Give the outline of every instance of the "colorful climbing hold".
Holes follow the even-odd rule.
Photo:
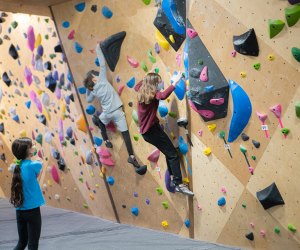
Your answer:
[[[217,204],[218,202],[218,206],[224,206],[226,204],[226,200],[225,197],[221,197],[218,201]]]
[[[285,7],[284,13],[285,11],[285,16],[289,27],[290,27],[296,24],[300,18],[300,4],[295,4],[297,5],[290,6],[286,8]]]
[[[295,109],[296,115],[299,119],[300,117],[300,101],[297,101],[295,104]]]
[[[214,132],[217,126],[215,123],[213,124],[207,125],[208,128],[210,132]]]
[[[127,56],[127,60],[130,65],[134,68],[137,68],[139,66],[139,62],[134,58]]]
[[[152,63],[156,63],[156,59],[153,55],[152,53],[152,49],[150,49],[152,48],[148,49],[147,56],[148,54],[148,58],[151,62]]]
[[[147,73],[148,72],[148,68],[145,62],[143,61],[142,60],[141,67],[144,71],[145,72]]]
[[[135,84],[135,77],[132,77],[126,84],[129,88],[133,88]]]
[[[275,56],[271,54],[268,55],[268,60],[271,61],[273,61],[275,58]]]
[[[291,52],[294,58],[299,62],[300,62],[300,49],[295,47],[294,46],[291,50]]]
[[[184,222],[185,226],[188,228],[190,228],[190,220],[188,219],[187,218]]]
[[[166,50],[169,50],[170,46],[170,44],[168,42],[160,32],[159,30],[156,30],[155,35],[155,37],[159,46]]]
[[[281,130],[282,134],[287,135],[289,134],[290,130],[287,128],[282,128]]]
[[[169,207],[168,201],[163,201],[165,202],[162,202],[163,207],[166,209],[170,208]]]
[[[288,228],[292,233],[293,231],[293,233],[297,231],[297,228],[292,224],[288,224]]]
[[[79,12],[83,12],[85,8],[86,5],[85,2],[81,2],[75,5],[75,9]]]
[[[151,0],[142,0],[145,5],[149,5],[151,2]]]
[[[259,70],[261,65],[260,63],[255,63],[254,65],[253,63],[253,67],[255,70]]]
[[[83,47],[77,42],[75,42],[74,45],[75,51],[79,54],[83,51]]]
[[[200,74],[200,80],[203,82],[207,82],[208,80],[208,67],[206,66],[205,65]]]
[[[203,152],[206,156],[209,156],[210,155],[212,151],[210,147],[208,147],[204,149]]]
[[[156,188],[157,193],[160,195],[164,194],[163,193],[163,189],[161,187],[157,187],[159,188]]]
[[[131,212],[133,215],[138,216],[139,212],[139,209],[136,207],[132,207]]]
[[[274,230],[275,233],[278,234],[280,233],[280,228],[279,227],[275,227]]]
[[[246,72],[242,71],[243,72],[240,72],[241,77],[244,78],[246,77]]]
[[[162,221],[161,225],[165,228],[169,227],[168,226],[168,222],[165,220],[163,221]]]
[[[277,20],[269,19],[268,23],[269,29],[269,35],[270,39],[274,37],[282,31],[285,25],[285,24],[286,23],[281,20]]]
[[[114,186],[115,181],[113,177],[112,176],[108,176],[110,177],[107,177],[107,183],[112,186],[113,184]]]
[[[106,6],[105,5],[102,9],[102,13],[105,18],[109,19],[113,16],[113,12]]]

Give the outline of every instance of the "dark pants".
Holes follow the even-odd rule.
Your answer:
[[[178,153],[171,141],[167,135],[162,129],[160,125],[156,123],[145,133],[142,135],[144,139],[144,140],[153,145],[161,151],[165,156],[168,169],[171,175],[173,175],[173,181],[175,185],[178,185],[182,183],[182,176],[180,166],[180,161]]]
[[[13,249],[16,250],[22,250],[26,248],[26,247],[28,243],[28,250],[36,250],[38,249],[39,241],[41,230],[41,223],[42,225],[41,218],[40,207],[37,208],[28,210],[16,210],[17,225],[19,237],[19,240],[17,246]]]

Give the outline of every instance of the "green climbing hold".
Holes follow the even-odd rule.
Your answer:
[[[88,208],[88,204],[86,203],[84,203],[83,206],[84,208]]]
[[[18,24],[18,22],[14,21],[11,23],[11,25],[15,30],[17,28]]]
[[[246,153],[247,151],[247,149],[242,145],[240,145],[240,150],[242,153]]]
[[[61,143],[61,144],[66,147],[67,147],[67,141],[66,140]]]
[[[281,130],[282,134],[287,135],[289,134],[290,130],[288,128],[284,128],[282,129]]]
[[[299,62],[300,62],[300,49],[295,47],[294,46],[291,50],[291,52],[294,58]]]
[[[297,231],[296,227],[292,224],[288,224],[288,229],[292,232],[296,232]]]
[[[295,109],[296,115],[299,119],[300,117],[300,101],[297,101],[295,105]]]
[[[243,203],[242,206],[244,208],[246,208],[246,204]]]
[[[43,135],[42,134],[38,134],[36,138],[36,142],[40,144],[42,147]]]
[[[275,227],[274,230],[275,233],[278,234],[280,233],[280,228],[279,227]]]
[[[153,56],[152,51],[150,48],[147,53],[149,59],[152,63],[156,63],[156,58]]]
[[[160,195],[164,194],[163,193],[163,189],[161,187],[157,187],[159,188],[156,188],[157,193]]]
[[[55,54],[51,54],[48,56],[52,59],[53,59],[57,56]]]
[[[77,157],[78,155],[78,151],[74,151],[74,153]]]
[[[138,141],[139,140],[139,136],[138,135],[134,135],[133,137],[135,141]]]
[[[254,65],[253,63],[253,67],[255,70],[259,70],[261,65],[260,63],[255,63]]]
[[[47,18],[43,20],[47,23],[49,22],[49,19]]]
[[[168,201],[163,201],[165,202],[162,202],[163,207],[166,209],[170,208],[169,207]]]
[[[282,31],[285,25],[285,22],[281,20],[277,20],[269,19],[268,23],[269,29],[269,35],[270,39],[274,37]]]
[[[45,160],[48,161],[48,157],[46,157]]]
[[[49,35],[47,34],[44,36],[45,40],[48,40],[49,39]]]
[[[138,115],[136,110],[133,110],[132,113],[132,118],[137,125],[138,125]]]
[[[83,178],[81,177],[80,176],[79,180],[82,184],[83,182]]]
[[[176,118],[177,116],[177,112],[169,112],[168,115],[173,118]]]
[[[256,156],[252,156],[252,158],[255,162],[256,159]]]
[[[224,137],[225,139],[225,132],[224,131],[220,131],[219,133],[219,137],[223,139]]]
[[[199,59],[198,62],[199,65],[203,65],[203,63],[204,63],[202,59]]]
[[[293,5],[286,8],[285,9],[285,16],[289,27],[290,27],[296,24],[298,21],[300,17],[300,4],[296,4],[298,5]]]
[[[159,72],[159,68],[157,66],[154,70],[157,75]]]
[[[142,61],[141,66],[143,70],[147,73],[148,72],[148,68],[144,61]]]
[[[145,5],[149,5],[151,2],[151,0],[142,0]]]

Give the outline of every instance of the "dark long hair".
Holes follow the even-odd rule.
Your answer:
[[[10,201],[14,206],[15,207],[21,207],[24,201],[23,187],[21,175],[21,161],[26,159],[28,157],[29,151],[29,150],[32,146],[32,141],[30,138],[24,137],[22,138],[16,139],[12,144],[12,152],[16,158],[16,165],[13,174],[12,182],[11,187],[11,196]]]

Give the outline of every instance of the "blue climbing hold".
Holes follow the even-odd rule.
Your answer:
[[[20,119],[19,121],[19,116],[17,115],[15,115],[11,118],[18,123],[19,123]]]
[[[181,135],[180,137],[179,135],[178,142],[180,152],[184,155],[188,152],[188,146]]]
[[[127,82],[127,86],[130,88],[133,88],[135,84],[135,77],[133,77]]]
[[[215,89],[214,85],[208,85],[210,86],[206,86],[204,89],[205,92],[211,92]]]
[[[138,216],[139,210],[137,207],[132,207],[131,211],[133,215]]]
[[[175,32],[181,35],[184,35],[185,33],[185,25],[184,21],[182,17],[178,12],[176,2],[173,0],[163,0],[162,3],[162,8],[164,13],[167,17],[171,25]]]
[[[26,101],[28,102],[25,102],[26,107],[29,109],[30,109],[31,103],[31,101]]]
[[[221,197],[218,201],[218,206],[224,206],[226,203],[226,201],[225,197]]]
[[[62,24],[63,28],[69,28],[70,26],[70,22],[68,21],[64,21]]]
[[[190,228],[190,220],[188,219],[186,219],[185,222],[184,222],[186,227],[189,228]]]
[[[100,65],[98,57],[95,59],[95,65],[98,67],[100,67]]]
[[[102,12],[103,16],[107,18],[108,19],[110,19],[113,15],[112,11],[106,6],[105,5],[102,9]]]
[[[78,90],[80,94],[86,94],[87,89],[84,87],[79,87]]]
[[[68,76],[67,77],[70,82],[73,82],[72,76],[70,72],[68,72]]]
[[[93,137],[94,142],[97,146],[101,146],[103,140],[101,138],[94,136]]]
[[[249,96],[247,94],[237,83],[230,79],[228,83],[230,88],[233,101],[233,112],[232,116],[231,121],[228,138],[228,142],[233,142],[242,132],[247,125],[252,113],[252,107]]]
[[[160,100],[159,103],[158,109],[159,113],[162,118],[168,115],[168,108],[164,102],[165,101]]]
[[[75,51],[80,54],[83,50],[83,47],[77,42],[75,42],[74,45]]]
[[[180,79],[179,83],[176,86],[174,92],[177,97],[179,100],[183,100],[184,96],[185,96],[185,92],[186,88],[184,79]]]
[[[112,186],[112,184],[113,186],[115,181],[114,178],[112,176],[109,176],[107,179],[107,183]]]
[[[85,8],[86,5],[85,2],[81,2],[75,5],[75,9],[79,12],[82,12]]]
[[[44,52],[43,46],[41,45],[39,45],[37,49],[37,53],[39,56],[43,56]]]
[[[92,115],[94,114],[96,110],[94,106],[93,105],[89,105],[86,109],[87,114]]]
[[[68,127],[68,129],[66,131],[67,136],[70,138],[72,138],[73,134],[73,130],[72,127]]]
[[[189,70],[188,63],[189,65],[188,55],[188,51],[189,45],[188,41],[189,41],[187,38],[186,40],[183,53],[183,57],[185,72],[185,77],[187,81],[189,78],[188,79],[189,75]]]

